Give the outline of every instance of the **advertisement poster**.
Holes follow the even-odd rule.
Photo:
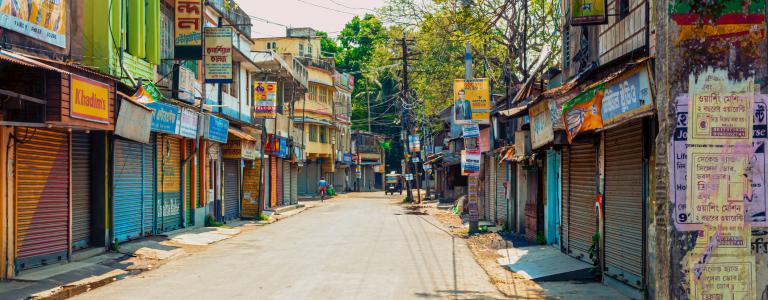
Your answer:
[[[192,110],[187,108],[183,108],[181,114],[180,135],[186,137],[190,138],[194,138],[197,136],[198,124],[198,113]]]
[[[469,222],[475,222],[479,221],[479,214],[478,203],[479,197],[478,192],[479,176],[473,174],[468,177],[468,200]]]
[[[671,182],[669,196],[674,205],[675,224],[678,229],[686,231],[697,230],[703,223],[695,221],[693,217],[694,213],[686,204],[686,193],[688,189],[687,176],[686,172],[688,163],[687,150],[690,146],[687,141],[689,120],[688,115],[688,94],[677,98],[676,111],[676,127],[674,131],[669,158]],[[765,216],[768,205],[768,191],[764,174],[759,170],[765,170],[768,166],[765,154],[765,145],[768,140],[768,107],[766,103],[768,96],[760,95],[752,106],[752,147],[750,155],[751,176],[751,196],[745,199],[746,208],[745,219],[754,226],[768,226],[768,221]]]
[[[470,125],[466,125],[462,126],[463,137],[466,138],[476,138],[480,136],[480,132],[479,127],[477,124],[468,124]]]
[[[532,147],[535,149],[540,147],[554,140],[554,132],[552,126],[552,118],[550,117],[549,102],[544,101],[535,105],[529,109],[531,124],[531,137]]]
[[[202,59],[203,53],[203,38],[202,34],[203,22],[203,15],[204,9],[203,4],[203,0],[176,0],[175,4],[174,59],[190,60],[198,60]]]
[[[107,124],[109,123],[109,110],[110,106],[109,89],[109,85],[93,80],[75,75],[71,75],[70,108],[70,116],[74,118]]]
[[[572,26],[606,24],[607,22],[607,0],[571,0],[570,6],[571,24]]]
[[[755,98],[755,87],[754,80],[733,81],[728,79],[728,70],[715,70],[709,69],[698,77],[690,76],[689,81],[690,92],[689,109],[689,116],[693,127],[689,126],[688,141],[692,144],[712,144],[716,140],[725,140],[734,141],[738,140],[747,141],[751,139],[750,133],[752,117],[751,106]]]
[[[412,153],[420,152],[421,151],[420,147],[420,140],[419,135],[409,135],[408,140],[409,152]]]
[[[606,87],[601,109],[602,117],[605,126],[623,121],[639,114],[644,113],[653,109],[653,104],[651,88],[649,81],[648,67],[645,65],[641,65],[616,79],[611,81]]]
[[[68,1],[64,0],[53,1],[47,0],[0,0],[0,27],[8,29],[25,35],[30,37],[62,48],[66,47],[66,38],[67,30],[66,26],[69,19],[68,12]]]
[[[457,79],[454,82],[454,120],[455,124],[490,124],[490,111],[491,105],[489,89],[489,79],[473,79],[469,80]]]
[[[229,27],[218,28],[214,27],[205,28],[205,45],[204,49],[205,59],[204,65],[205,69],[205,83],[232,83],[233,79],[232,64],[232,44],[233,28]]]
[[[461,154],[461,165],[463,172],[468,174],[479,173],[480,171],[481,153],[479,149],[472,150],[463,150]]]
[[[570,144],[578,133],[586,131],[603,128],[603,123],[601,113],[602,100],[605,92],[605,85],[602,83],[583,92],[574,98],[563,104],[562,113],[563,111],[562,121],[566,131],[568,141]]]
[[[277,83],[275,82],[263,82],[259,81],[254,83],[253,98],[254,96],[254,118],[259,119],[276,119]]]

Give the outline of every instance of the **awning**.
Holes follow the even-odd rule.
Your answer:
[[[431,158],[424,162],[424,164],[429,164],[429,165],[433,164],[438,161],[442,159],[443,157],[443,155],[441,154],[439,154],[432,158]]]
[[[525,104],[520,106],[505,110],[499,111],[498,114],[499,115],[506,117],[513,117],[521,114],[527,112],[528,106],[529,105]]]
[[[17,64],[29,67],[42,69],[56,72],[66,74],[72,74],[66,71],[47,64],[17,53],[11,51],[5,50],[0,50],[0,60]]]
[[[237,129],[231,128],[232,127],[228,128],[228,133],[242,140],[252,141],[254,142],[258,140],[256,139],[250,135]]]
[[[141,107],[149,111],[152,111],[155,110],[149,107],[140,102],[132,96],[130,96],[122,92],[118,91],[117,90],[117,94],[124,100],[126,100],[137,106]]]

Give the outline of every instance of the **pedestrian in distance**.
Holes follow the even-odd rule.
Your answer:
[[[321,202],[325,201],[324,200],[324,198],[327,192],[327,188],[328,184],[324,177],[321,177],[321,178],[318,183],[320,195],[321,195]]]

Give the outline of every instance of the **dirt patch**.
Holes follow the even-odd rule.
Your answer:
[[[497,233],[488,233],[472,235],[468,235],[460,217],[454,214],[449,210],[439,209],[433,206],[422,209],[428,214],[432,216],[448,228],[450,232],[456,236],[465,240],[475,259],[484,270],[498,290],[511,299],[557,299],[546,294],[543,288],[533,281],[529,280],[518,274],[500,265],[496,260],[500,257],[496,251],[500,249],[511,248],[512,244]]]

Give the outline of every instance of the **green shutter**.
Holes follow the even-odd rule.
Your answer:
[[[147,61],[153,64],[159,65],[161,60],[160,55],[161,42],[160,39],[160,1],[148,1],[146,15],[146,24],[147,28],[146,33],[146,57]]]
[[[143,20],[143,15],[142,13],[144,4],[144,0],[128,0],[127,15],[128,52],[134,56],[141,57],[140,53],[143,49],[140,50],[142,41],[142,36],[141,31]]]

